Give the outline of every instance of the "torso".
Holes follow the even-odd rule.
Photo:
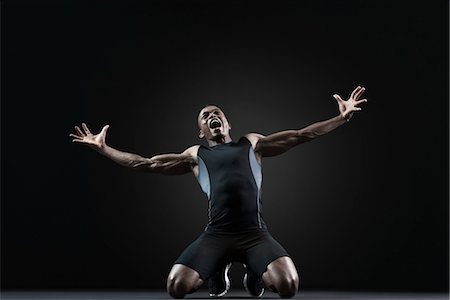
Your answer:
[[[267,229],[261,214],[261,195],[262,173],[260,162],[260,156],[254,152],[254,144],[257,143],[247,136],[242,138],[237,142],[231,142],[210,147],[200,146],[196,146],[189,148],[189,153],[195,157],[197,165],[192,169],[202,189],[208,197],[209,205],[209,212],[208,210],[209,221],[206,230],[229,231],[238,231],[257,228],[262,229]]]

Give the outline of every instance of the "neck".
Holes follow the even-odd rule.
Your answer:
[[[214,146],[231,142],[232,140],[230,136],[228,135],[226,136],[218,136],[214,139],[209,140],[209,139],[207,140],[209,147]]]

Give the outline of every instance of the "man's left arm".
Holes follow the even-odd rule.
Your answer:
[[[362,102],[367,102],[367,99],[359,99],[366,88],[359,86],[351,93],[350,98],[346,101],[341,98],[340,96],[335,94],[334,97],[338,103],[340,114],[337,116],[330,119],[314,123],[308,126],[298,130],[288,130],[275,133],[267,136],[251,133],[246,136],[252,143],[256,153],[258,153],[263,157],[275,156],[283,153],[295,146],[305,142],[310,141],[335,129],[350,120],[354,112],[362,110],[359,106]]]

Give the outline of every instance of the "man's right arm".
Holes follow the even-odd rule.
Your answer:
[[[101,132],[95,135],[91,133],[86,124],[82,122],[82,131],[78,126],[74,126],[77,134],[70,134],[69,136],[74,137],[73,142],[84,144],[95,150],[106,157],[123,166],[138,170],[169,175],[176,175],[188,173],[194,171],[194,175],[197,165],[196,154],[199,146],[193,146],[187,149],[182,153],[178,154],[174,153],[157,155],[150,158],[146,158],[136,154],[120,151],[105,144],[106,135],[109,125],[104,126]]]
[[[109,158],[119,164],[126,167],[137,170],[168,175],[179,175],[191,172],[197,164],[196,160],[190,153],[194,146],[179,154],[175,153],[157,155],[150,158],[146,158],[136,154],[120,151],[106,145],[105,147],[97,152]]]

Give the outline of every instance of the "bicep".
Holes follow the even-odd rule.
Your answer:
[[[197,163],[194,157],[188,153],[184,152],[179,154],[173,153],[157,155],[150,158],[148,166],[147,171],[157,173],[168,175],[178,175],[185,174],[191,172]]]
[[[254,151],[258,151],[263,157],[267,157],[279,155],[285,152],[295,146],[302,142],[298,130],[287,130],[267,135],[269,136],[263,136],[259,138]]]

